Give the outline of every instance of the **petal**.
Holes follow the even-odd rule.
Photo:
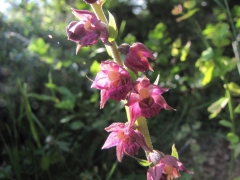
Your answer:
[[[145,57],[147,57],[151,59],[156,59],[153,55],[151,51],[143,44],[139,42],[136,43],[135,43],[130,47],[130,51],[139,51],[143,53]]]
[[[161,180],[162,173],[165,165],[161,163],[153,167],[150,167],[147,172],[147,180]]]
[[[122,130],[128,127],[125,125],[127,124],[123,123],[117,122],[119,123],[113,123],[109,126],[104,129],[108,132],[115,131],[117,131]]]
[[[87,10],[79,10],[72,8],[70,9],[72,9],[72,13],[78,18],[81,20],[86,21],[91,20],[93,18],[97,19],[97,18],[94,13],[91,12]]]
[[[94,79],[92,86],[91,84],[91,88],[94,88],[102,90],[102,89],[106,89],[110,87],[110,83],[108,79],[107,74],[104,73],[106,72],[100,71],[95,78],[95,81]]]
[[[176,158],[170,155],[165,155],[163,159],[162,158],[160,162],[171,166],[178,169],[182,171],[185,171],[190,174],[194,174],[194,173],[185,168],[185,166]]]
[[[101,89],[101,98],[100,105],[100,109],[104,108],[106,102],[109,98],[108,93],[109,92],[103,89],[102,91]]]
[[[139,102],[140,96],[139,98],[139,94],[131,92],[129,96],[128,95],[128,100],[126,105],[128,106],[132,106],[134,103]]]
[[[129,107],[130,121],[130,125],[128,126],[132,127],[135,123],[135,122],[140,115],[141,111],[139,107],[138,103],[137,103],[133,104],[133,105]]]
[[[102,147],[102,149],[106,149],[110,148],[114,146],[118,146],[117,145],[119,142],[119,140],[116,132],[111,132],[113,133],[110,133],[107,139]]]
[[[164,96],[158,95],[152,95],[153,100],[154,98],[155,103],[159,104],[160,106],[166,110],[175,110],[175,109],[168,105],[164,98],[162,97]]]
[[[121,142],[123,141],[119,142],[116,148],[116,153],[118,161],[121,162],[124,155],[123,146],[123,142]]]
[[[150,151],[151,153],[152,149],[148,147],[145,141],[144,137],[142,133],[137,131],[134,131],[133,135],[136,141],[141,147],[144,151]]]

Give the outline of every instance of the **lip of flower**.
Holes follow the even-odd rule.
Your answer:
[[[167,104],[165,100],[161,95],[163,93],[167,91],[168,91],[168,89],[160,87],[150,83],[149,79],[145,77],[141,78],[138,78],[136,82],[135,82],[133,86],[133,90],[131,92],[128,97],[128,101],[126,105],[129,106],[131,122],[131,124],[134,124],[136,120],[139,116],[142,116],[146,118],[150,118],[158,114],[162,108],[166,109],[167,110],[175,110]]]
[[[110,98],[114,99],[116,101],[124,100],[129,92],[131,88],[132,82],[130,74],[121,66],[114,62],[108,61],[101,61],[100,71],[97,75],[91,87],[91,88],[95,88],[101,90],[101,97],[100,108],[103,108],[107,100]]]
[[[108,137],[103,146],[102,149],[106,149],[116,146],[117,156],[119,162],[121,162],[121,161],[123,157],[126,153],[132,156],[133,156],[137,154],[140,147],[147,151],[152,151],[146,144],[143,136],[140,132],[136,131],[128,125],[130,124],[128,123],[113,123],[108,127],[104,129],[108,132],[111,132]]]

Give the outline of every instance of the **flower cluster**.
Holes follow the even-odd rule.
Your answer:
[[[102,148],[103,149],[107,149],[116,146],[116,153],[118,161],[121,162],[124,155],[134,156],[138,154],[139,149],[141,148],[146,152],[147,156],[148,162],[152,163],[147,173],[147,180],[172,180],[175,178],[179,177],[178,170],[185,171],[191,174],[192,172],[188,171],[179,160],[172,156],[168,155],[164,156],[161,152],[154,150],[148,139],[150,139],[147,127],[141,127],[135,122],[142,118],[150,118],[159,114],[161,109],[170,110],[175,110],[168,105],[162,95],[163,93],[168,91],[168,89],[150,83],[150,80],[145,76],[139,78],[139,74],[149,70],[154,71],[148,60],[154,60],[155,58],[150,50],[143,44],[139,42],[133,43],[131,46],[125,43],[116,48],[113,42],[109,42],[109,38],[110,31],[103,15],[101,19],[102,13],[98,14],[98,12],[102,10],[101,6],[104,1],[98,0],[83,0],[88,4],[92,4],[95,14],[89,11],[72,9],[73,13],[80,21],[73,21],[67,26],[66,31],[68,39],[77,43],[76,53],[80,50],[81,47],[96,44],[99,38],[106,45],[110,47],[113,53],[109,55],[119,54],[119,56],[113,57],[115,61],[107,60],[101,62],[100,69],[92,83],[91,87],[101,91],[101,95],[100,108],[103,109],[108,99],[112,99],[118,102],[122,100],[124,101],[129,110],[129,122],[124,123],[120,122],[116,122],[105,128],[106,131],[110,133]],[[129,73],[128,69],[134,72],[137,77],[136,81],[133,80]],[[124,67],[121,59],[115,59],[121,56],[120,55],[121,52],[125,56],[124,63]],[[148,132],[144,134],[143,129]]]

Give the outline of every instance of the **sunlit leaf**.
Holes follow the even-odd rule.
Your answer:
[[[47,53],[49,46],[49,44],[46,44],[44,40],[41,38],[36,38],[35,40],[35,38],[31,40],[31,42],[28,47],[29,50],[40,55],[45,55]]]
[[[180,48],[182,43],[181,42],[181,38],[178,38],[173,42],[172,47],[176,48]]]
[[[225,97],[222,97],[215,102],[209,106],[207,110],[211,113],[215,115],[214,117],[218,114],[218,112],[219,114],[224,107],[225,107],[229,100],[229,99]],[[213,116],[211,116],[212,117],[213,119]]]
[[[109,36],[108,40],[111,42],[115,40],[118,34],[118,32],[114,16],[108,11],[109,17]]]
[[[186,45],[182,48],[181,53],[180,61],[181,59],[181,61],[185,61],[188,54],[190,50],[191,42],[192,41],[188,41]]]
[[[237,84],[233,82],[231,82],[227,85],[232,95],[236,96],[240,96],[240,86]]]
[[[178,55],[179,54],[179,50],[176,48],[172,48],[171,53],[172,56],[174,57]]]
[[[235,113],[239,113],[240,115],[240,104],[238,104],[238,105],[234,110]]]
[[[183,4],[184,7],[188,9],[191,9],[195,7],[196,3],[196,1],[195,0],[191,0],[189,1],[185,1]]]
[[[225,127],[232,128],[232,123],[230,121],[224,120],[220,120],[219,123],[220,124]]]
[[[207,84],[211,81],[213,72],[215,66],[212,64],[208,64],[211,65],[207,67],[207,71],[204,73],[204,77],[202,81],[202,84],[203,86]]]
[[[175,148],[175,144],[173,144],[172,147],[172,151],[171,156],[175,157],[175,158],[179,159],[177,149]]]
[[[200,10],[198,8],[194,8],[196,9],[193,9],[187,12],[187,13],[180,17],[175,20],[178,22],[179,22],[186,19],[191,17],[192,16],[198,11]]]
[[[227,137],[228,141],[229,141],[233,144],[235,144],[239,142],[239,138],[238,135],[234,134],[236,133],[230,132],[227,134]]]
[[[94,60],[90,67],[90,72],[94,75],[96,75],[100,70],[100,63],[97,62],[99,61]]]

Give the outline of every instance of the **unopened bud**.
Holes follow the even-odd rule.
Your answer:
[[[153,163],[155,165],[159,163],[160,161],[165,155],[161,152],[157,150],[153,150],[153,152],[150,152],[148,155],[148,161]]]
[[[118,51],[123,54],[126,55],[127,55],[127,54],[129,51],[130,45],[126,44],[128,43],[124,43],[122,44],[118,47]]]

